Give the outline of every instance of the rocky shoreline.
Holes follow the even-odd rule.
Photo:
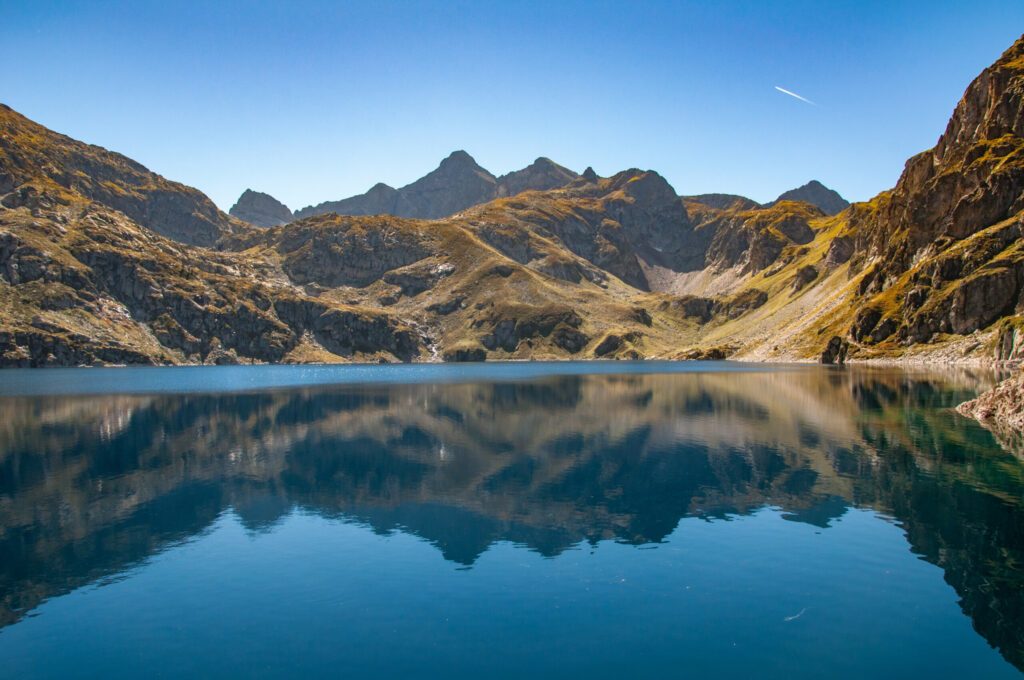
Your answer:
[[[1018,371],[1015,375],[1005,380],[976,398],[960,404],[956,409],[960,414],[978,421],[998,435],[1010,437],[1015,433],[1019,434],[1024,433],[1024,372]]]

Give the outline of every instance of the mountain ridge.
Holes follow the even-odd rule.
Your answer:
[[[368,215],[383,214],[428,219],[436,219],[490,200],[532,190],[549,190],[563,187],[583,177],[590,181],[596,180],[596,173],[580,175],[546,157],[539,157],[527,167],[497,177],[477,164],[469,154],[462,150],[453,152],[431,173],[398,190],[380,181],[365,193],[334,201],[327,201],[292,211],[271,195],[246,189],[228,214],[260,227],[274,226],[296,219],[332,212],[342,215]],[[441,214],[446,209],[425,207],[415,198],[401,198],[403,191],[417,191],[417,183],[453,165],[450,160],[453,156],[459,159],[453,166],[467,168],[470,176],[481,176],[487,184],[492,178],[496,186],[492,194],[485,190],[486,200],[476,201],[473,197],[449,199],[448,205],[460,206],[451,213]],[[736,202],[746,209],[770,206],[784,200],[806,201],[828,214],[835,214],[849,205],[838,193],[813,179],[809,184],[783,193],[774,201],[762,205],[742,195],[716,193],[690,196],[684,198],[723,210]],[[446,179],[439,182],[432,177],[430,182],[438,193],[459,191],[459,180],[449,172]]]
[[[496,198],[513,195],[530,190],[547,190],[564,186],[578,177],[576,173],[542,156],[526,167],[497,177],[477,164],[471,155],[463,150],[456,150],[440,162],[437,168],[413,182],[397,189],[379,182],[364,194],[304,207],[295,211],[294,218],[299,219],[332,212],[343,215],[372,215],[383,214],[424,219],[438,219]]]
[[[948,361],[1014,359],[1005,338],[1024,325],[1024,244],[1024,38],[970,84],[936,147],[911,158],[895,188],[831,216],[810,203],[782,199],[764,207],[737,197],[681,196],[659,173],[634,168],[601,178],[590,169],[571,179],[545,158],[532,163],[531,181],[559,184],[458,207],[497,190],[501,182],[464,152],[454,152],[429,175],[401,189],[375,185],[383,200],[395,193],[451,215],[424,220],[392,215],[352,216],[327,213],[259,229],[220,212],[199,192],[156,175],[128,159],[54,133],[7,109],[0,110],[0,190],[0,365],[69,365],[99,363],[303,362],[603,358],[736,358],[752,360],[937,359]],[[455,198],[443,193],[450,178],[469,178],[469,190]]]

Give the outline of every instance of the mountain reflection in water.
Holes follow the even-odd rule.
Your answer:
[[[910,550],[942,569],[976,631],[1018,668],[1024,668],[1024,464],[997,446],[989,433],[947,409],[979,388],[970,376],[912,375],[893,370],[848,369],[777,372],[559,376],[522,382],[341,386],[226,394],[0,397],[0,625],[12,625],[45,600],[126,570],[166,548],[204,532],[229,508],[253,532],[267,531],[294,509],[364,525],[379,533],[400,532],[422,537],[458,566],[472,566],[495,542],[508,541],[549,557],[573,546],[610,540],[638,546],[663,541],[684,517],[725,518],[776,506],[787,519],[827,529],[851,507],[871,509],[893,518],[906,534]]]

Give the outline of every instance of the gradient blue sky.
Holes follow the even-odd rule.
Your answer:
[[[126,154],[167,177],[199,187],[226,210],[246,186],[271,193],[293,208],[362,192],[379,180],[398,187],[428,172],[453,149],[464,148],[495,175],[517,169],[543,154],[578,171],[590,164],[603,176],[628,167],[655,168],[681,193],[732,192],[763,201],[815,177],[857,201],[893,185],[908,156],[933,145],[968,82],[1024,32],[1024,2],[603,2],[303,3],[49,2],[45,0],[0,0],[0,63],[5,64],[0,100],[50,128]],[[775,91],[779,85],[818,103],[809,105]]]

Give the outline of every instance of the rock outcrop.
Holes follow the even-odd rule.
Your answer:
[[[822,213],[809,204],[785,201],[764,209],[727,211],[705,224],[705,230],[712,236],[706,252],[705,261],[708,266],[719,271],[738,266],[748,272],[760,272],[775,264],[788,246],[804,246],[815,239],[815,231],[810,227],[811,222],[822,217]]]
[[[1024,374],[1019,373],[1015,376],[1007,379],[975,399],[962,403],[957,407],[957,411],[963,415],[977,420],[986,426],[998,431],[1007,431],[1024,432]]]
[[[250,224],[260,227],[272,227],[289,222],[294,218],[291,211],[287,206],[268,194],[246,189],[230,210],[229,214]]]
[[[848,347],[848,343],[838,336],[834,336],[828,342],[819,359],[819,363],[828,365],[845,363]]]

